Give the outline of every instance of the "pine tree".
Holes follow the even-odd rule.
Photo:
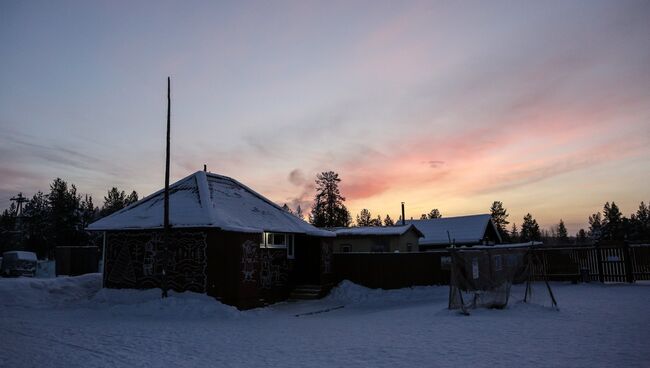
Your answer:
[[[630,217],[632,217],[634,230],[633,231],[633,239],[640,241],[646,241],[650,240],[650,206],[646,206],[644,202],[642,201],[639,206],[637,212]]]
[[[519,241],[519,233],[517,227],[515,223],[513,223],[512,226],[509,236],[510,236],[511,242],[513,242],[515,243]]]
[[[588,220],[589,224],[589,229],[588,233],[589,237],[595,241],[601,240],[602,234],[602,220],[600,211],[589,216]]]
[[[26,236],[26,248],[35,251],[39,257],[47,257],[48,255],[47,239],[46,234],[49,227],[49,218],[50,208],[46,195],[39,191],[26,203],[23,213],[26,220],[25,228]]]
[[[522,242],[539,241],[541,238],[541,233],[537,222],[529,212],[524,218],[523,225],[522,223],[520,236]]]
[[[379,216],[378,214],[377,218],[372,219],[370,222],[370,226],[382,227],[382,222],[380,214]]]
[[[579,244],[583,244],[587,243],[587,234],[585,230],[583,229],[581,229],[577,232],[576,237],[576,243]]]
[[[331,171],[327,172],[323,172],[317,175],[316,184],[316,194],[311,212],[309,217],[310,223],[318,227],[346,227],[350,225],[351,221],[351,217],[347,209],[344,204],[345,199],[340,193],[338,185],[341,180],[336,172]]]
[[[432,209],[427,215],[427,217],[428,219],[432,219],[441,218],[442,216],[439,210],[437,209]]]
[[[384,220],[384,226],[394,226],[395,224],[391,217],[387,214]]]
[[[132,191],[125,199],[124,201],[124,205],[125,207],[130,205],[138,201],[139,199],[138,194],[136,191]]]
[[[123,191],[119,191],[115,186],[108,191],[107,196],[104,197],[104,204],[100,212],[100,216],[104,217],[122,209],[127,205],[125,204],[126,198],[126,193]]]
[[[82,223],[81,228],[84,229],[90,224],[96,220],[98,215],[98,210],[93,203],[92,196],[85,195],[84,200],[82,200],[80,206]]]
[[[494,224],[501,235],[505,243],[510,241],[508,233],[506,227],[509,223],[507,220],[508,216],[507,210],[503,207],[503,203],[500,201],[494,201],[490,208],[491,217]],[[522,233],[523,231],[523,225],[522,227]]]
[[[613,201],[610,206],[609,202],[606,202],[603,209],[602,239],[607,240],[624,240],[624,235],[623,217],[617,205]]]
[[[0,216],[0,252],[18,249],[21,244],[19,244],[20,239],[14,236],[14,231],[17,225],[16,215],[17,207],[13,201],[9,208],[4,210]]]
[[[560,243],[567,243],[569,239],[568,238],[568,233],[564,223],[562,219],[561,218],[560,222],[557,227],[557,238]]]
[[[362,209],[358,215],[356,217],[356,225],[362,227],[367,226],[371,226],[372,221],[372,217],[370,211],[367,209]]]
[[[123,189],[121,192],[118,188],[114,187],[108,191],[107,196],[104,197],[104,204],[100,212],[100,217],[104,217],[109,215],[122,209],[138,201],[139,197],[136,191],[132,191],[128,196]]]
[[[81,198],[77,193],[76,187],[71,184],[69,188],[67,183],[59,178],[56,178],[50,186],[50,192],[48,196],[48,201],[50,209],[48,222],[49,228],[48,232],[50,241],[48,244],[48,256],[53,256],[54,247],[58,246],[81,245],[83,238],[81,226],[81,213],[80,208]]]

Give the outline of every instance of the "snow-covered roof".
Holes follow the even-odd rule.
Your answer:
[[[492,223],[490,214],[481,214],[479,215],[473,215],[453,217],[447,217],[423,220],[407,220],[406,223],[413,225],[424,234],[424,238],[419,241],[419,245],[436,245],[449,244],[449,238],[457,244],[475,243],[480,243],[483,239],[488,226],[492,226],[501,241],[501,237],[493,222]]]
[[[287,212],[271,201],[234,179],[216,174],[199,171],[170,185],[169,205],[170,211],[170,225],[174,228],[192,228],[211,227],[229,231],[255,233],[264,232],[279,232],[311,235],[315,236],[334,237],[335,233],[317,228]],[[160,190],[127,207],[89,225],[87,230],[130,230],[163,228],[164,190]]]
[[[414,226],[409,224],[410,225],[396,226],[390,226],[382,227],[376,226],[362,227],[340,228],[333,229],[337,236],[383,236],[402,235],[411,230],[412,229],[421,237],[425,236]]]

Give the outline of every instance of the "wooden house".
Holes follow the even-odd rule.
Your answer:
[[[445,248],[453,244],[457,246],[490,245],[502,243],[502,239],[497,228],[493,222],[489,214],[481,214],[477,215],[472,215],[421,220],[408,220],[404,223],[414,225],[424,236],[419,243],[420,250],[423,251],[433,249]]]
[[[374,227],[361,227],[341,228],[333,229],[337,237],[333,239],[334,247],[334,252],[347,253],[351,253],[406,252],[419,252],[419,238],[425,236],[414,226],[409,224],[404,226]]]
[[[332,279],[331,272],[332,239],[336,234],[315,227],[287,212],[273,202],[232,178],[207,172],[199,171],[180,180],[170,186],[170,233],[167,239],[168,246],[164,247],[163,216],[164,190],[159,191],[119,211],[89,225],[88,230],[103,232],[104,271],[103,276],[104,288],[160,288],[162,282],[175,291],[190,291],[208,294],[228,304],[244,309],[286,299],[293,289],[301,285],[329,285]]]

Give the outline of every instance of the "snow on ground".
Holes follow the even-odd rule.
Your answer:
[[[348,367],[448,367],[468,366],[523,367],[650,367],[650,285],[552,284],[561,311],[552,310],[542,283],[534,287],[536,304],[522,304],[523,289],[515,286],[509,308],[502,310],[476,310],[468,317],[447,309],[448,287],[420,287],[388,291],[371,290],[345,281],[326,298],[314,301],[281,303],[265,308],[243,311],[223,305],[204,295],[191,293],[173,294],[162,301],[158,290],[141,291],[100,289],[100,276],[96,274],[70,278],[44,279],[0,279],[0,367],[151,367],[170,366],[249,367],[253,366]]]

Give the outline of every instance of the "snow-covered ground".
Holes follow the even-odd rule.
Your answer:
[[[422,287],[389,291],[371,290],[345,282],[323,300],[280,303],[264,309],[239,311],[200,294],[173,294],[166,300],[159,299],[159,291],[101,290],[99,274],[78,277],[50,279],[0,279],[0,367],[196,367],[290,367],[572,367],[650,367],[650,285],[553,284],[561,311],[551,309],[542,284],[535,285],[535,297],[539,304],[520,304],[524,289],[515,287],[509,308],[502,310],[476,310],[469,317],[447,310],[448,287]],[[330,309],[322,313],[307,313]]]

